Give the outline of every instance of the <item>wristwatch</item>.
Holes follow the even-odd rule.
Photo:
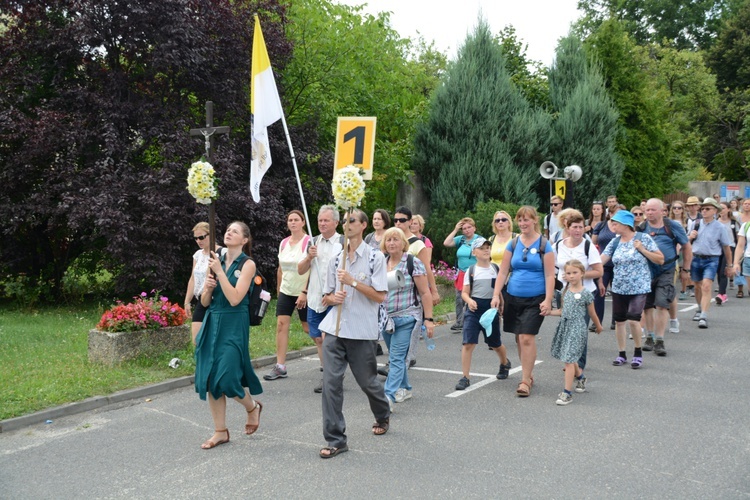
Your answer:
[[[351,286],[352,286],[352,288],[356,289],[358,284],[359,283],[355,280],[353,280],[353,282]]]
[[[426,317],[425,319],[424,317],[424,321],[430,321],[434,323],[434,319],[430,317]]]

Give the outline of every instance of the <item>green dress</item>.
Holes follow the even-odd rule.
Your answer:
[[[206,399],[207,390],[216,400],[222,396],[244,398],[246,386],[252,395],[262,394],[262,386],[252,366],[249,351],[249,313],[247,296],[236,306],[232,307],[218,284],[214,290],[212,300],[196,339],[195,361],[196,359],[195,388],[202,400]],[[245,254],[241,253],[225,271],[228,279],[232,286],[236,286],[240,273],[238,263],[244,260]],[[222,257],[222,267],[226,266]]]

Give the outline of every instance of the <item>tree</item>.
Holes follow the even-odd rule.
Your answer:
[[[533,111],[510,80],[503,54],[497,41],[493,39],[486,21],[480,19],[474,31],[460,48],[457,59],[447,72],[442,85],[436,90],[431,102],[428,120],[416,131],[415,142],[414,169],[423,179],[434,208],[473,209],[477,202],[488,199],[496,199],[520,204],[537,202],[534,186],[538,180],[537,168],[542,161],[548,135],[548,116],[540,111]]]
[[[665,39],[679,49],[707,49],[713,42],[723,19],[735,12],[741,0],[579,0],[578,8],[584,12],[584,18],[579,23],[584,35],[592,34],[606,19],[614,19],[623,22],[626,30],[640,46],[651,43],[660,43]]]
[[[202,124],[204,101],[215,101],[216,123],[232,126],[231,136],[217,140],[216,168],[221,181],[217,211],[219,228],[238,218],[249,222],[256,240],[256,260],[266,272],[276,267],[275,248],[284,233],[278,223],[289,209],[299,206],[291,165],[280,125],[272,128],[271,146],[274,163],[261,188],[262,205],[251,204],[248,189],[250,143],[249,80],[253,12],[262,12],[264,33],[270,56],[277,70],[289,57],[292,48],[283,33],[285,10],[276,0],[241,1],[175,0],[168,1],[58,0],[23,2],[3,0],[0,10],[9,18],[0,45],[0,183],[0,217],[4,219],[0,258],[10,274],[24,273],[51,287],[57,296],[64,273],[78,257],[116,273],[119,294],[124,296],[153,288],[182,293],[190,268],[189,256],[194,249],[189,228],[207,217],[205,207],[197,206],[186,190],[187,167],[199,157],[204,145],[186,135],[189,129]],[[310,126],[300,126],[291,132],[300,136],[298,155],[313,169],[330,170],[331,158],[317,150],[317,139]]]
[[[616,150],[616,138],[620,132],[617,110],[607,94],[598,66],[589,64],[580,40],[571,34],[561,40],[557,47],[555,60],[549,72],[551,108],[556,117],[551,129],[551,141],[547,158],[562,168],[569,165],[579,165],[583,170],[583,177],[575,184],[575,205],[580,208],[589,206],[594,199],[616,192],[620,182],[624,166],[622,159]]]
[[[287,111],[290,123],[304,122],[314,117],[320,134],[320,146],[326,150],[334,150],[337,120],[338,116],[377,116],[374,178],[368,184],[364,208],[371,211],[380,207],[394,207],[397,186],[408,177],[413,146],[412,136],[417,122],[422,119],[430,95],[439,82],[439,76],[447,64],[445,56],[423,41],[415,42],[402,38],[391,26],[388,12],[376,15],[361,15],[362,8],[342,5],[326,0],[301,0],[290,4],[290,22],[286,31],[296,47],[283,75],[283,84],[286,90],[289,104]]]
[[[533,108],[544,109],[549,108],[549,88],[546,69],[540,61],[532,61],[525,55],[529,45],[524,43],[516,36],[516,30],[512,25],[508,25],[497,35],[496,39],[500,45],[505,59],[505,67],[509,74],[513,83],[520,91]]]

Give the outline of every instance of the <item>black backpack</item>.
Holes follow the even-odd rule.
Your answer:
[[[263,291],[267,292],[269,298],[270,296],[267,281],[258,269],[256,264],[256,271],[247,293],[248,299],[248,305],[250,322],[250,326],[260,326],[265,315],[270,301],[265,300],[260,296]],[[246,261],[253,260],[246,256],[239,264],[239,270],[241,271]]]

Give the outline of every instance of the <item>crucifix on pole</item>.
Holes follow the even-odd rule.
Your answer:
[[[189,129],[190,136],[203,136],[205,143],[205,157],[207,162],[213,165],[213,158],[215,135],[224,134],[228,134],[231,129],[227,126],[217,127],[213,125],[213,101],[207,101],[205,106],[206,112],[206,126],[202,128]],[[216,247],[215,216],[215,205],[212,200],[209,206],[209,252],[214,252]]]

